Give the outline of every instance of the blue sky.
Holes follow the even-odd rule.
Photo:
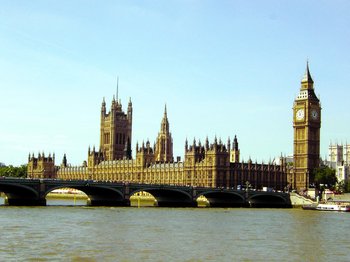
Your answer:
[[[125,109],[130,96],[134,107],[133,136],[133,150],[137,141],[149,140],[153,143],[159,130],[165,102],[167,106],[170,126],[174,142],[174,154],[183,157],[185,138],[204,141],[207,135],[212,143],[215,136],[226,142],[228,137],[238,137],[242,158],[266,162],[280,155],[292,155],[293,149],[292,108],[294,99],[298,92],[308,59],[316,93],[320,98],[322,105],[321,156],[326,156],[329,142],[350,143],[350,130],[348,105],[350,76],[350,2],[345,0],[324,1],[320,0],[290,1],[202,1],[192,0],[184,1],[2,1],[0,11],[0,88],[1,92],[0,113],[1,120],[0,135],[0,162],[16,165],[27,163],[28,152],[56,153],[56,164],[60,163],[65,152],[71,165],[79,165],[86,159],[89,145],[99,147],[100,106],[104,96],[108,107],[116,90],[116,80],[119,75],[119,96]]]

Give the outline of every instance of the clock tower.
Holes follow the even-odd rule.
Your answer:
[[[315,168],[319,167],[320,159],[320,138],[321,116],[321,108],[319,100],[315,94],[313,85],[314,83],[309,70],[309,66],[307,62],[306,72],[301,82],[300,91],[294,102],[293,111],[294,144],[294,162],[293,175],[291,183],[293,188],[299,190],[309,188],[310,176]]]

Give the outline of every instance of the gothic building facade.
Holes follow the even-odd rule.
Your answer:
[[[185,152],[183,162],[180,158],[174,159],[173,154],[173,142],[166,107],[165,108],[160,130],[153,146],[149,141],[140,145],[136,142],[135,158],[132,158],[131,144],[132,138],[132,104],[129,100],[126,114],[123,110],[121,103],[113,98],[110,110],[107,114],[105,100],[103,99],[101,110],[100,139],[100,149],[89,148],[87,161],[81,166],[72,167],[67,164],[67,159],[65,155],[60,166],[55,166],[54,158],[47,158],[30,156],[28,160],[28,177],[35,178],[46,178],[111,181],[135,183],[145,183],[179,185],[206,187],[223,187],[235,188],[248,185],[252,188],[259,189],[266,187],[282,190],[287,186],[287,176],[286,165],[283,159],[279,165],[271,163],[257,163],[250,160],[244,163],[240,161],[240,151],[237,137],[231,142],[229,138],[226,144],[216,138],[211,144],[207,137],[204,144],[194,139],[191,144],[186,140],[184,150]]]
[[[105,99],[103,99],[101,110],[100,138],[100,148],[103,153],[105,160],[117,160],[126,158],[131,160],[132,124],[132,103],[130,98],[127,109],[127,113],[122,112],[122,106],[121,101],[117,101],[113,96],[110,112],[106,113],[106,106]]]
[[[329,146],[329,151],[328,160],[324,161],[324,164],[334,169],[336,173],[337,181],[340,182],[348,183],[349,182],[350,174],[350,145],[346,143],[347,144],[337,144],[339,143],[332,144],[332,142]]]
[[[300,91],[294,102],[293,111],[294,144],[294,159],[293,172],[290,181],[290,183],[294,189],[308,189],[310,182],[310,178],[314,169],[320,166],[320,138],[321,116],[321,107],[320,102],[314,91],[314,82],[311,76],[308,63],[307,64],[306,71],[301,83]]]

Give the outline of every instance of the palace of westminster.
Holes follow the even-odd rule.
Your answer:
[[[249,183],[252,188],[259,189],[267,187],[277,190],[283,190],[287,187],[300,190],[308,187],[310,174],[314,168],[319,166],[320,160],[320,141],[321,109],[319,100],[315,94],[313,86],[313,81],[307,64],[306,72],[301,82],[299,94],[295,99],[293,109],[294,147],[293,165],[286,163],[286,158],[281,157],[279,164],[271,163],[241,162],[237,137],[224,143],[216,138],[211,144],[207,138],[203,144],[195,140],[189,143],[186,138],[184,149],[185,153],[183,161],[173,156],[173,141],[169,126],[166,106],[159,133],[153,146],[149,141],[140,145],[136,144],[136,157],[132,159],[132,131],[133,109],[130,99],[125,113],[123,110],[121,102],[113,97],[110,109],[108,112],[104,98],[101,108],[100,137],[100,146],[98,150],[89,148],[87,161],[81,166],[74,167],[67,165],[67,159],[65,154],[60,166],[55,166],[55,155],[45,156],[43,152],[37,156],[29,155],[27,172],[29,178],[46,178],[88,180],[98,180],[119,182],[182,185],[205,187],[226,187],[235,188]]]

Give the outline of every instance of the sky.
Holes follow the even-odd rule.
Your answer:
[[[61,163],[64,152],[72,165],[81,165],[87,158],[88,146],[99,146],[100,107],[104,96],[109,109],[119,80],[119,97],[125,110],[130,97],[133,104],[132,148],[135,155],[135,143],[150,140],[153,145],[159,131],[165,103],[174,143],[174,156],[183,156],[186,137],[191,144],[194,138],[203,142],[207,136],[212,143],[215,136],[225,142],[237,135],[242,159],[266,163],[281,155],[293,155],[293,102],[299,91],[307,60],[314,83],[315,92],[320,99],[322,108],[321,157],[326,157],[330,143],[350,143],[349,101],[350,65],[350,2],[346,0],[280,0],[252,1],[240,0],[224,1],[191,0],[117,1],[67,0],[1,1],[0,16],[0,162],[10,165],[27,164],[28,153],[55,153],[57,166]]]

